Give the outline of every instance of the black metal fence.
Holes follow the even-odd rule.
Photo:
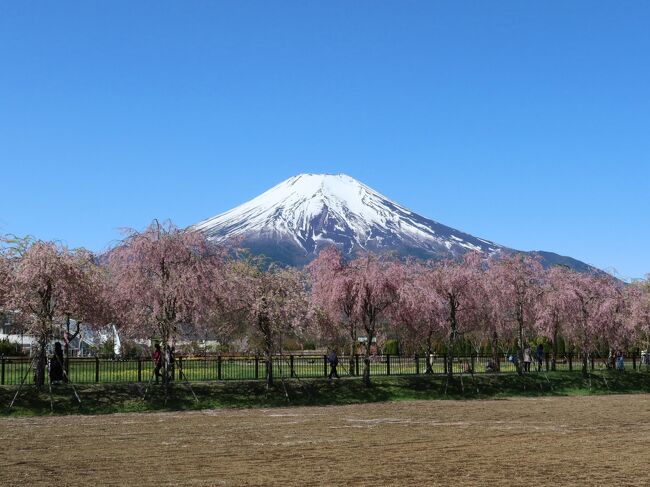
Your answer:
[[[267,364],[261,356],[224,356],[180,357],[176,358],[172,373],[174,378],[191,381],[252,380],[264,380],[267,373]],[[147,382],[154,377],[154,365],[150,359],[114,360],[94,358],[70,358],[68,368],[69,379],[74,383],[114,383]],[[425,356],[382,355],[370,357],[370,376],[437,374],[447,374],[449,365],[447,357],[443,355],[430,356],[428,362]],[[326,355],[300,355],[291,354],[273,356],[272,373],[275,378],[321,378],[329,376],[330,368]],[[473,355],[455,357],[452,365],[454,373],[516,373],[516,365],[504,356],[499,356],[496,362],[492,356]],[[32,368],[32,359],[28,357],[2,357],[0,359],[0,385],[18,385],[24,378],[27,384],[34,383],[34,372]],[[342,376],[358,376],[363,373],[364,363],[363,356],[339,356],[338,373]],[[561,371],[582,370],[582,357],[569,354],[557,358],[555,369]],[[641,364],[639,353],[635,352],[625,356],[625,370],[646,370],[647,364]],[[553,370],[552,358],[547,354],[540,363],[534,359],[530,367],[531,372]],[[610,366],[605,359],[590,357],[587,364],[591,370],[604,369]]]

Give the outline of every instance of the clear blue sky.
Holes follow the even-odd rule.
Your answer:
[[[555,251],[634,278],[650,271],[650,1],[539,1],[283,1],[93,2],[0,2],[0,233],[30,234],[100,251],[120,236],[119,227],[142,228],[155,217],[170,218],[182,227],[229,209],[286,178],[302,172],[345,172],[423,215],[462,230],[518,249]]]

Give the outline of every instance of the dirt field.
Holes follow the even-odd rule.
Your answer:
[[[384,485],[436,485],[454,483],[466,485],[650,485],[650,395],[633,395],[469,401],[416,401],[347,406],[253,410],[225,410],[179,413],[119,414],[114,415],[0,419],[0,485],[151,485],[257,485],[261,486]]]

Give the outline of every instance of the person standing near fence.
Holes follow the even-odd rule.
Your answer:
[[[621,371],[625,370],[624,357],[622,351],[619,350],[616,354],[616,370]]]
[[[609,351],[605,364],[606,368],[610,370],[614,370],[615,368],[615,352],[614,350],[610,348]]]
[[[152,355],[152,359],[154,366],[155,381],[157,384],[162,376],[160,371],[162,367],[162,355],[161,351],[160,344],[156,343],[155,345],[155,349]]]
[[[327,360],[330,366],[329,380],[331,380],[334,375],[337,379],[341,379],[340,378],[337,371],[338,362],[338,358],[337,354],[335,350],[331,350],[327,357]]]
[[[539,373],[542,369],[544,354],[544,348],[543,344],[539,343],[537,346],[536,350],[537,366],[537,370]]]
[[[57,384],[63,381],[64,377],[63,370],[63,350],[60,342],[56,341],[54,348],[54,354],[50,362],[50,382],[53,384]]]
[[[167,352],[168,370],[168,381],[172,381],[175,380],[175,348],[176,347],[173,346],[169,347]]]

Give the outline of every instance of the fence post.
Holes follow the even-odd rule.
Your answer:
[[[636,352],[635,350],[632,354],[633,368],[633,370],[636,370]]]
[[[292,353],[290,356],[290,377],[293,378],[295,377],[294,362],[294,356]]]
[[[471,373],[473,373],[475,372],[475,368],[476,358],[477,358],[474,354],[470,353],[471,361]]]
[[[257,354],[255,357],[255,379],[259,379],[259,357]]]
[[[137,378],[138,382],[141,382],[142,380],[142,359],[140,358],[138,358],[138,363]]]
[[[570,352],[568,355],[569,372],[573,370],[572,361],[573,354]]]
[[[97,383],[99,382],[100,370],[100,365],[99,358],[96,354],[95,359],[95,382]]]
[[[443,356],[444,364],[444,374],[448,374],[448,366],[447,355],[446,352]]]
[[[221,380],[222,378],[222,359],[221,355],[218,355],[217,358],[217,380]]]
[[[387,354],[386,357],[386,375],[390,376],[391,372],[390,369],[390,354]]]
[[[327,359],[327,355],[324,355],[323,358],[324,372],[324,376],[326,377],[328,376],[327,363],[328,365]]]
[[[592,354],[590,354],[590,363],[591,371],[595,370],[594,369],[594,355]]]
[[[359,376],[359,355],[357,354],[355,354],[355,375],[358,376]]]
[[[416,375],[419,375],[420,371],[419,370],[419,357],[417,353],[415,355],[415,361]]]
[[[3,354],[0,358],[1,365],[0,368],[0,385],[4,385],[5,383],[5,359]]]

